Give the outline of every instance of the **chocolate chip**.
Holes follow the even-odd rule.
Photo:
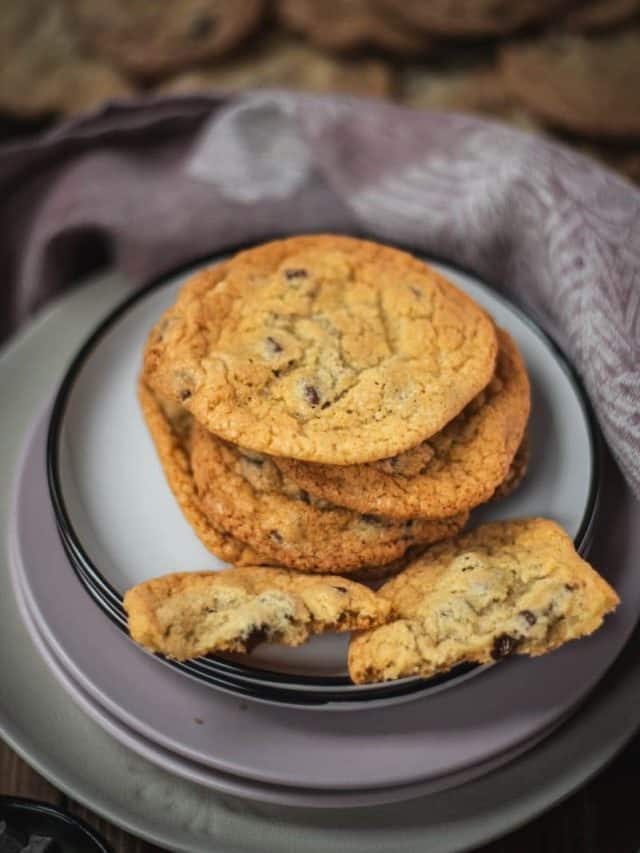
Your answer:
[[[185,401],[191,397],[192,396],[192,392],[188,389],[181,389],[178,395],[181,401]]]
[[[382,522],[379,517],[371,514],[362,514],[362,520],[369,524],[374,524],[378,525]]]
[[[322,404],[321,408],[322,410],[326,409],[331,405],[331,401],[326,401],[326,402]]]
[[[347,595],[348,589],[342,586],[333,586],[333,588],[340,592]]]
[[[281,372],[279,369],[274,369],[273,371],[272,369],[272,374],[277,378],[280,376]]]
[[[520,616],[521,616],[527,621],[530,626],[532,626],[537,623],[537,618],[533,612],[529,610],[524,610],[520,612]]]
[[[308,492],[304,490],[301,490],[299,497],[300,500],[306,504],[310,504],[310,497]]]
[[[494,639],[491,655],[494,660],[498,660],[509,656],[514,652],[518,644],[518,640],[515,638],[505,633],[498,636]]]
[[[269,534],[271,538],[272,539],[276,542],[280,544],[284,541],[282,536],[279,532],[278,530],[271,530]]]
[[[281,344],[271,336],[266,337],[266,341],[271,352],[276,353],[282,352],[283,348]]]
[[[306,278],[308,275],[307,271],[303,268],[292,268],[284,271],[284,274],[287,279],[290,280],[298,278]]]
[[[188,37],[196,40],[205,37],[210,34],[215,26],[215,21],[211,15],[202,15],[193,19],[190,24],[188,30]]]
[[[304,385],[304,394],[305,398],[310,405],[314,407],[320,403],[320,398],[318,393],[315,387],[310,385]]]

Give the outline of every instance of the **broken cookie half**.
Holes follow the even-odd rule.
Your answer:
[[[575,552],[571,538],[555,523],[542,518],[489,524],[430,548],[377,592],[390,603],[392,613],[389,623],[352,637],[349,650],[349,673],[355,683],[379,682],[412,676],[430,677],[464,662],[486,663],[516,653],[537,656],[553,650],[568,641],[593,633],[619,602],[617,594],[599,574]]]
[[[390,603],[361,584],[337,576],[309,575],[258,566],[237,568],[214,572],[168,574],[139,584],[125,594],[124,605],[132,638],[149,651],[158,652],[175,659],[184,660],[215,652],[249,652],[262,641],[294,646],[302,644],[314,635],[330,631],[366,630],[383,624],[389,616]]]

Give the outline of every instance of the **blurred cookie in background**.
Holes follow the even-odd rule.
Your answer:
[[[390,10],[377,5],[371,0],[278,0],[276,7],[277,18],[285,27],[303,35],[318,47],[331,51],[348,51],[371,47],[400,54],[415,54],[428,52],[430,44],[429,38],[405,23]]]
[[[155,91],[161,94],[187,94],[191,92],[206,92],[215,89],[232,91],[255,87],[283,87],[320,93],[327,92],[337,92],[364,96],[387,97],[393,93],[393,76],[390,67],[379,59],[361,59],[357,61],[336,58],[323,53],[312,46],[280,34],[271,34],[252,46],[251,51],[228,59],[224,64],[201,69],[180,75],[163,83]]]
[[[227,54],[259,27],[264,7],[263,0],[181,0],[173,3],[162,0],[111,0],[103,3],[91,0],[65,0],[77,36],[86,48],[110,60],[125,73],[144,78],[153,78],[190,67],[207,60]]]
[[[409,26],[418,28],[433,36],[474,38],[490,36],[501,36],[515,32],[532,25],[538,25],[553,20],[557,15],[575,4],[575,0],[401,0],[375,0],[376,5],[390,14],[396,14]]]
[[[588,0],[569,12],[564,22],[568,29],[584,32],[596,31],[615,27],[628,22],[636,17],[640,17],[640,0]]]
[[[640,27],[596,36],[556,33],[533,41],[508,44],[501,49],[500,63],[508,89],[514,98],[535,116],[555,127],[589,137],[616,138],[640,138]]]
[[[66,11],[61,3],[49,0],[22,0],[0,4],[0,52],[2,56],[2,70],[0,74],[0,109],[21,118],[30,118],[61,113],[72,114],[96,107],[109,99],[133,96],[135,88],[109,65],[82,52],[73,37]]]
[[[416,65],[404,68],[400,76],[400,89],[402,102],[413,108],[467,112],[495,117],[525,130],[537,131],[541,129],[540,124],[524,110],[510,92],[500,71],[493,66],[487,65],[459,70],[445,70]]]

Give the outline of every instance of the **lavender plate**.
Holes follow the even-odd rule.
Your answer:
[[[609,483],[604,496],[611,505],[620,503],[621,510],[605,531],[595,531],[595,562],[621,594],[622,606],[594,636],[537,660],[511,659],[443,690],[399,704],[339,715],[247,702],[162,666],[135,646],[89,598],[64,553],[45,486],[46,414],[28,439],[16,483],[11,524],[13,572],[19,576],[44,639],[79,686],[103,709],[136,733],[176,755],[223,772],[270,784],[339,791],[384,788],[434,781],[483,764],[531,742],[568,714],[598,681],[628,639],[640,607],[640,579],[632,555],[638,551],[640,530],[630,523],[617,479]]]

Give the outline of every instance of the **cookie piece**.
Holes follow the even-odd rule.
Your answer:
[[[640,137],[640,64],[636,61],[640,51],[640,28],[636,28],[595,37],[566,34],[557,34],[535,41],[504,46],[501,55],[501,63],[507,84],[514,97],[533,114],[559,128],[589,136],[608,138]]]
[[[529,26],[553,19],[558,13],[571,5],[571,0],[519,0],[515,2],[503,2],[499,0],[425,0],[403,0],[402,4],[393,0],[375,0],[378,7],[396,15],[409,25],[420,29],[433,36],[462,37],[500,36],[515,32]]]
[[[534,656],[549,652],[568,641],[593,633],[619,602],[617,594],[575,551],[571,540],[558,524],[544,519],[492,523],[434,547],[380,589],[378,594],[390,602],[394,621],[352,639],[349,651],[349,673],[355,683],[382,681],[417,675],[427,678],[466,662],[486,663],[516,653]]]
[[[245,0],[235,3],[224,0],[182,0],[178,3],[167,3],[154,0],[110,0],[106,3],[92,2],[85,0],[65,0],[77,36],[89,51],[105,57],[128,73],[141,77],[154,77],[182,69],[225,54],[237,46],[256,29],[260,22],[263,9],[263,0]]]
[[[0,8],[0,50],[2,57],[2,73],[0,77],[0,109],[28,118],[59,113],[72,114],[99,106],[107,99],[132,97],[135,93],[133,87],[114,70],[93,57],[82,55],[70,31],[68,19],[60,2],[39,0],[3,3]]]
[[[235,538],[222,526],[213,524],[201,508],[195,486],[190,458],[192,419],[189,413],[173,402],[161,399],[151,391],[141,377],[138,387],[138,395],[145,421],[153,441],[167,481],[186,519],[206,548],[222,560],[240,565],[265,562],[245,543]]]
[[[490,381],[494,369],[497,345],[493,322],[479,306],[427,265],[407,253],[367,241],[327,234],[276,241],[240,253],[227,262],[198,273],[182,288],[175,305],[166,312],[151,333],[145,351],[145,378],[158,393],[182,403],[206,429],[233,443],[255,451],[332,464],[367,462],[397,454],[439,431]]]
[[[569,12],[564,20],[565,25],[570,29],[582,32],[591,32],[616,27],[629,21],[640,14],[640,0],[587,0]]]
[[[213,89],[234,90],[267,87],[283,87],[320,93],[335,92],[374,97],[389,97],[392,93],[392,71],[388,65],[377,59],[364,59],[356,62],[328,56],[310,46],[277,34],[263,37],[251,52],[230,58],[224,64],[182,74],[165,82],[156,89],[157,93],[170,95],[209,91]]]
[[[282,474],[270,458],[244,451],[223,441],[200,426],[194,424],[191,451],[191,463],[199,504],[213,525],[222,526],[242,541],[248,543],[269,562],[309,572],[347,572],[369,565],[376,566],[390,562],[403,555],[411,545],[438,541],[460,530],[466,521],[466,514],[434,522],[417,519],[397,523],[377,516],[363,515],[312,497]]]
[[[525,366],[517,347],[506,331],[498,329],[499,349],[495,376],[487,387],[445,428],[413,449],[386,460],[355,466],[332,466],[273,457],[281,471],[310,493],[362,513],[373,513],[396,519],[419,517],[430,519],[445,518],[470,509],[488,500],[506,477],[525,430],[530,408],[530,388]]]
[[[348,631],[372,628],[383,623],[388,616],[389,604],[367,588],[347,579],[319,575],[311,576],[257,566],[213,572],[168,574],[140,584],[125,593],[124,605],[132,638],[150,652],[159,652],[174,659],[183,660],[215,652],[250,652],[258,643],[266,642],[297,646],[307,641],[311,636],[330,631]]]
[[[540,131],[540,126],[517,102],[508,89],[502,74],[492,67],[485,67],[457,70],[435,70],[426,66],[412,65],[404,69],[400,77],[401,99],[406,105],[416,109],[451,110],[493,116],[526,131]]]
[[[385,9],[374,5],[370,0],[324,0],[320,3],[315,0],[279,0],[276,7],[278,17],[283,24],[295,32],[301,33],[321,49],[332,51],[350,51],[368,47],[372,47],[402,54],[425,53],[430,45],[430,41],[426,35],[405,24],[395,16],[390,15]]]

